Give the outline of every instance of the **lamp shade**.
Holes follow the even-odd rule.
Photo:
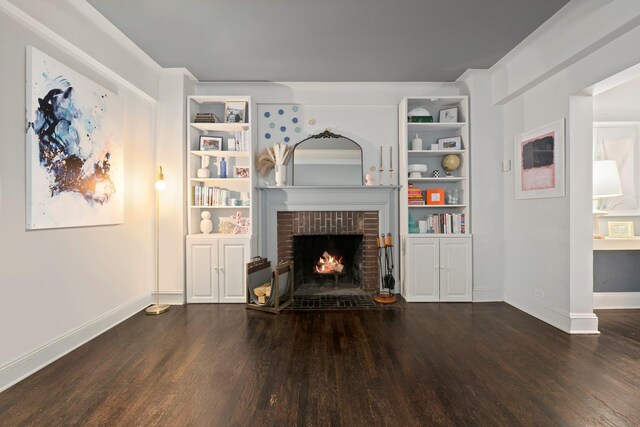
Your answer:
[[[612,160],[599,160],[593,162],[593,199],[599,199],[620,196],[623,194],[621,182],[616,161]]]

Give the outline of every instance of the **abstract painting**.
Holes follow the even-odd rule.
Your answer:
[[[258,139],[260,147],[270,146],[278,142],[282,142],[286,144],[295,144],[306,138],[303,129],[303,110],[301,105],[295,104],[258,104]]]
[[[33,47],[27,46],[27,135],[26,139],[27,149],[27,212],[26,229],[38,229],[114,224],[123,223],[123,188],[122,103],[117,95]]]
[[[564,197],[564,119],[519,135],[515,137],[515,199],[525,199],[559,197]]]
[[[619,216],[631,215],[635,216],[640,214],[639,192],[640,188],[640,151],[639,146],[640,122],[596,122],[594,126],[594,159],[609,160],[615,160],[617,164],[623,191],[622,196],[602,199],[600,203],[600,208],[613,214]]]

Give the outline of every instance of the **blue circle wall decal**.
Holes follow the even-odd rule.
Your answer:
[[[264,115],[264,117],[269,118],[270,116],[270,112],[265,112]]]
[[[286,131],[286,127],[285,126],[281,126],[280,129],[280,131],[284,132]]]
[[[279,109],[278,112],[279,115],[283,115],[284,114],[284,110],[283,109]]]
[[[295,116],[292,120],[293,123],[298,123],[298,118],[296,117]]]
[[[274,127],[275,129],[275,123],[272,122],[269,124],[269,128],[273,129]]]
[[[298,133],[302,130],[301,129],[300,127],[296,127],[295,130],[296,133]]]
[[[266,133],[265,136],[266,139],[270,139],[271,138],[271,134],[270,133]]]
[[[290,139],[288,136],[284,138],[284,141],[288,143],[290,140]]]
[[[299,111],[299,107],[294,105],[292,108],[292,111],[297,112]]]

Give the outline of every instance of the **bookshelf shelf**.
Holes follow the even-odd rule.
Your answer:
[[[189,180],[193,182],[204,183],[222,183],[226,182],[231,183],[237,182],[248,183],[250,182],[250,178],[192,178]]]
[[[464,149],[460,150],[407,150],[408,155],[412,156],[416,156],[437,157],[444,156],[450,154],[455,154],[462,155],[466,154],[467,150]]]
[[[195,209],[250,209],[250,206],[231,206],[221,205],[207,206],[191,205],[190,208]]]
[[[437,209],[458,208],[465,208],[468,206],[465,204],[456,204],[434,205],[428,205],[424,204],[426,205],[408,205],[409,208],[422,208]]]
[[[191,150],[190,153],[197,156],[204,157],[225,157],[244,158],[250,156],[250,151],[209,151]]]
[[[467,123],[463,122],[449,123],[443,123],[436,122],[432,123],[407,123],[408,131],[433,131],[454,130],[463,128]]]
[[[436,183],[440,182],[444,183],[451,182],[456,182],[461,181],[467,179],[464,177],[444,177],[440,178],[408,178],[408,182],[411,183]]]
[[[245,131],[249,129],[249,123],[190,123],[191,127],[199,130],[205,132],[215,131],[220,132],[238,132]]]

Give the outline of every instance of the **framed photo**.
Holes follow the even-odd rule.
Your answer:
[[[426,189],[426,205],[445,205],[445,189]]]
[[[634,238],[634,226],[633,222],[629,221],[609,221],[608,224],[608,238]]]
[[[247,103],[243,101],[229,101],[225,103],[225,123],[246,123],[246,109]]]
[[[440,138],[436,141],[438,141],[438,146],[440,150],[458,150],[462,149],[462,140],[461,136],[455,136],[453,137]]]
[[[439,122],[444,123],[453,123],[458,122],[458,108],[456,107],[451,107],[453,108],[449,108],[441,110],[440,109],[439,116]]]
[[[515,195],[516,199],[527,199],[565,197],[565,165],[564,154],[565,150],[564,137],[565,128],[563,119],[513,137],[514,139],[514,155]]]
[[[200,151],[221,151],[222,149],[223,137],[210,136],[206,135],[200,135]]]
[[[234,166],[234,177],[237,178],[249,178],[250,176],[250,168],[247,166]]]
[[[595,122],[594,127],[594,138],[593,142],[594,150],[594,155],[603,160],[615,160],[617,164],[623,191],[621,196],[608,198],[600,200],[601,209],[616,216],[640,216],[640,122]]]

